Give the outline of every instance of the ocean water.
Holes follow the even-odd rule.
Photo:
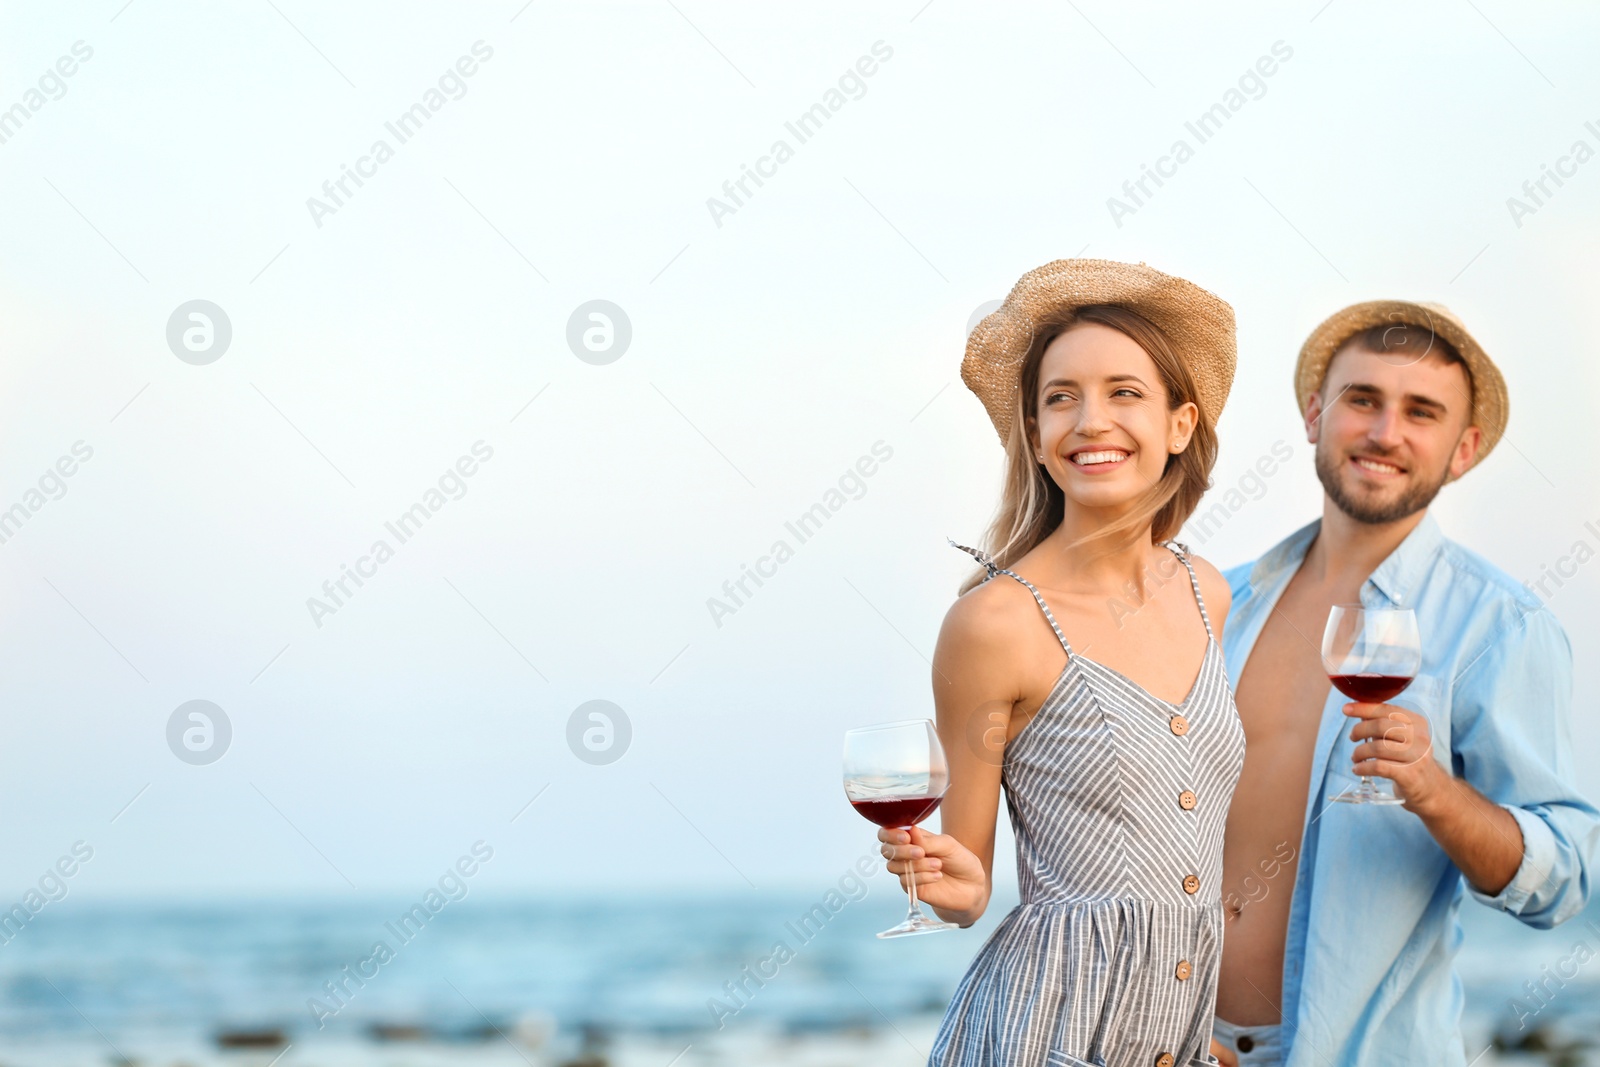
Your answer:
[[[451,902],[424,923],[401,921],[414,901],[81,904],[70,900],[48,907],[0,947],[0,1046],[85,1042],[101,1036],[135,1060],[127,1045],[189,1046],[232,1032],[278,1030],[303,1045],[369,1038],[383,1028],[403,1028],[438,1039],[470,1041],[497,1030],[536,1038],[539,1032],[674,1035],[750,1029],[793,1033],[880,1027],[886,1020],[938,1014],[977,945],[1004,910],[965,932],[881,942],[872,935],[902,918],[906,900],[883,878],[862,897],[771,893],[572,896]]]
[[[104,904],[70,900],[51,905],[0,945],[0,1064],[48,1063],[82,1062],[162,1062],[154,1050],[192,1050],[169,1062],[190,1062],[229,1033],[277,1031],[303,1055],[373,1044],[393,1046],[397,1038],[520,1049],[518,1062],[536,1062],[525,1050],[562,1050],[563,1057],[617,1038],[656,1043],[662,1049],[755,1035],[769,1041],[812,1035],[901,1036],[901,1062],[916,1062],[972,954],[1013,901],[999,900],[972,930],[884,941],[872,935],[900,919],[905,902],[886,879],[871,879],[864,899],[776,893],[562,896],[452,901],[424,923],[398,924],[411,900]],[[1600,1035],[1600,906],[1553,932],[1536,932],[1466,900],[1462,913],[1467,938],[1458,965],[1468,989],[1468,1027],[1478,1041],[1497,1030],[1515,1040],[1522,1034],[1511,998],[1538,1012],[1520,1021]],[[1571,974],[1542,1003],[1529,1000],[1523,984],[1556,972]],[[1580,962],[1579,941],[1597,956]]]

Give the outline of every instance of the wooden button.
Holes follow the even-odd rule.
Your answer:
[[[1186,790],[1179,794],[1178,800],[1180,807],[1186,811],[1194,809],[1197,803],[1197,798],[1195,792]]]
[[[1176,978],[1181,981],[1186,980],[1192,975],[1192,965],[1186,960],[1178,962],[1175,972]]]
[[[1173,1055],[1169,1053],[1163,1053],[1156,1058],[1155,1063],[1156,1067],[1172,1067],[1175,1062]]]
[[[1185,892],[1191,895],[1197,893],[1199,886],[1199,880],[1197,876],[1191,874],[1183,879],[1182,885]]]
[[[1181,715],[1173,715],[1170,720],[1170,728],[1173,734],[1180,736],[1184,735],[1188,732],[1189,724],[1187,718]]]

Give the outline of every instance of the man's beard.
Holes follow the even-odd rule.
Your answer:
[[[1314,451],[1314,466],[1319,479],[1328,497],[1344,514],[1358,522],[1375,525],[1391,523],[1407,517],[1429,506],[1448,479],[1448,468],[1431,482],[1415,484],[1398,498],[1388,503],[1367,502],[1347,492],[1341,480],[1342,461],[1334,458],[1320,441]]]

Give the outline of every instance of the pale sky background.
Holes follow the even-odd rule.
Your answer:
[[[1518,227],[1505,202],[1581,139],[1600,150],[1599,13],[1587,5],[1468,0],[1207,5],[841,4],[343,4],[101,2],[5,6],[0,37],[0,108],[17,103],[80,40],[94,53],[0,148],[0,510],[17,503],[78,440],[94,454],[0,549],[1,898],[14,899],[79,838],[96,852],[71,883],[76,896],[418,893],[479,837],[497,849],[473,890],[826,887],[872,840],[839,789],[840,734],[850,726],[933,713],[927,656],[969,559],[944,541],[980,538],[996,503],[1002,453],[979,404],[957,379],[968,318],[1035,265],[1078,254],[1149,263],[1210,288],[1236,307],[1241,354],[1215,481],[1226,489],[1280,439],[1296,456],[1200,552],[1223,567],[1252,557],[1316,514],[1320,498],[1289,387],[1293,356],[1310,328],[1338,307],[1375,296],[1441,300],[1459,312],[1506,372],[1513,410],[1504,446],[1435,506],[1446,532],[1525,580],[1584,540],[1600,549],[1595,294],[1600,161],[1590,160]],[[1600,564],[1589,564],[1553,598],[1577,657],[1573,734],[1585,789],[1600,795]],[[305,604],[481,439],[493,458],[320,629]],[[715,626],[705,604],[881,439],[893,458],[735,614]],[[1293,55],[1138,213],[1115,224],[1105,205],[1281,40]],[[193,767],[167,748],[168,717],[196,698],[224,708],[234,735],[222,760]],[[581,762],[565,741],[573,709],[599,698],[630,716],[631,748],[608,766]],[[225,309],[233,341],[210,365],[181,362],[165,340],[173,309],[199,298]],[[568,317],[595,298],[625,309],[633,340],[615,362],[593,366],[567,347]],[[384,130],[481,39],[493,55],[407,144]],[[784,130],[880,40],[893,54],[807,144]],[[781,137],[796,152],[720,229],[705,202]],[[382,136],[396,151],[319,229],[305,203]]]

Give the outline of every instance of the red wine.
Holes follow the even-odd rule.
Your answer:
[[[919,823],[933,813],[940,804],[942,797],[917,796],[913,797],[891,797],[851,801],[854,808],[867,819],[884,827],[905,827]]]
[[[1352,700],[1365,703],[1384,703],[1401,693],[1414,679],[1410,676],[1361,673],[1329,676],[1332,684]]]

